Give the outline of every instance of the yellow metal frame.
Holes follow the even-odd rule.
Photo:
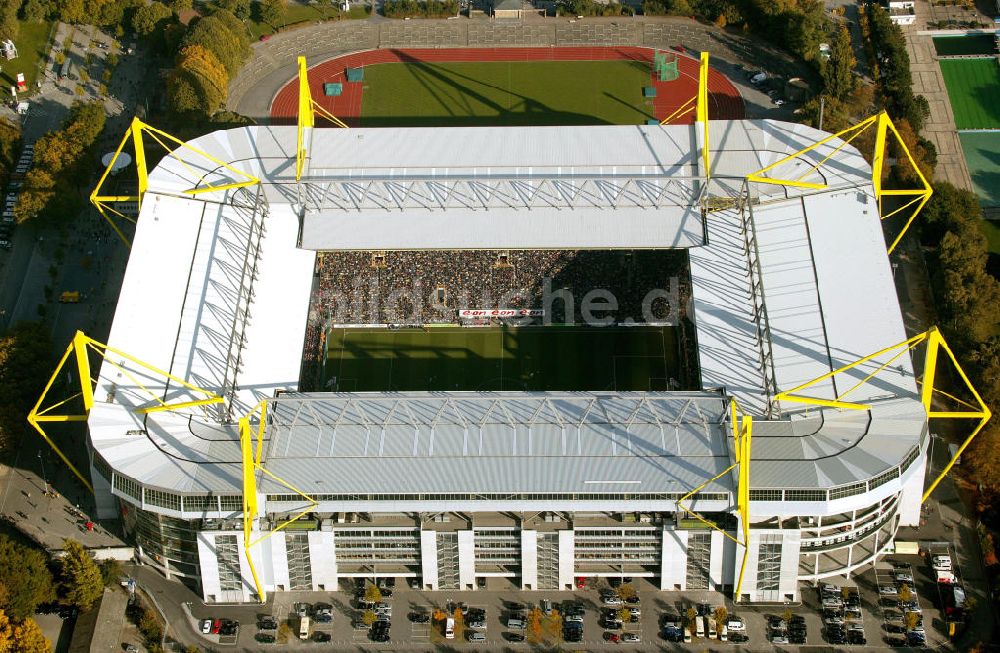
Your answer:
[[[260,580],[254,564],[251,548],[274,535],[313,510],[319,504],[316,500],[268,470],[262,464],[263,443],[267,413],[267,400],[263,400],[239,420],[239,431],[242,459],[243,493],[243,547],[253,578],[259,601],[265,603],[267,594]],[[309,504],[291,519],[285,522],[256,539],[252,539],[253,526],[258,514],[257,488],[256,475],[258,471],[305,499]],[[258,422],[255,429],[252,423],[256,417]]]
[[[811,145],[785,157],[747,176],[747,181],[810,189],[826,189],[829,184],[803,181],[808,176],[816,171],[858,136],[872,126],[876,127],[876,135],[872,166],[872,182],[874,187],[881,219],[886,220],[915,205],[903,228],[890,245],[888,251],[892,253],[932,195],[933,189],[920,170],[887,113],[883,111],[837,133],[822,139]],[[882,187],[886,141],[891,131],[919,179],[921,188],[915,189],[886,189]],[[795,179],[783,179],[765,176],[764,174],[817,148],[837,138],[842,138],[844,142]],[[913,199],[887,214],[883,214],[883,198],[888,196],[912,197]]]
[[[706,178],[710,178],[710,141],[708,95],[709,52],[700,52],[698,90],[695,96],[690,98],[671,114],[660,121],[660,125],[665,125],[696,110],[696,123],[701,123],[703,131],[703,145],[702,152],[703,164]]]
[[[297,60],[298,66],[299,93],[297,119],[296,176],[296,181],[300,181],[305,165],[307,154],[305,130],[314,128],[317,113],[332,122],[339,127],[347,129],[348,125],[313,100],[309,85],[307,65],[305,56],[299,56]]]
[[[95,352],[111,365],[118,369],[155,402],[154,405],[135,410],[140,414],[171,410],[176,410],[221,403],[225,400],[212,392],[201,388],[119,350],[97,341],[81,332],[77,331],[43,390],[38,400],[28,415],[27,420],[85,486],[93,493],[93,488],[89,480],[69,460],[42,426],[44,422],[85,422],[94,404],[94,381],[91,376],[89,351]],[[204,394],[206,398],[168,404],[157,394],[148,388],[123,366],[124,361],[128,361],[154,374],[165,378],[196,393]],[[48,407],[42,408],[49,392],[71,356],[75,357],[81,391]],[[83,412],[53,412],[80,397],[83,404]],[[108,354],[115,355],[113,360]]]
[[[791,389],[777,394],[775,398],[780,401],[851,410],[867,410],[871,406],[867,404],[844,401],[845,397],[920,344],[926,344],[923,377],[921,381],[921,402],[927,413],[928,418],[979,419],[978,423],[943,470],[923,494],[922,501],[926,501],[939,484],[950,471],[966,448],[990,420],[992,414],[989,408],[971,382],[937,327],[932,327],[928,330],[902,342],[883,349]],[[864,378],[832,400],[800,395],[799,392],[849,369],[892,352],[897,352]],[[966,388],[974,399],[974,404],[961,400],[936,387],[939,354],[941,350],[945,352]],[[934,410],[933,403],[935,390],[952,401],[963,405],[967,410]]]
[[[743,555],[734,599],[739,600],[749,554],[749,477],[753,420],[752,416],[744,412],[735,400],[731,398],[729,407],[736,462],[715,476],[690,491],[677,501],[678,510],[719,532],[739,546],[743,546]],[[738,467],[737,500],[737,509],[741,522],[742,542],[688,507],[685,502],[710,483],[724,476]]]
[[[134,118],[109,163],[92,192],[89,199],[111,226],[126,245],[130,247],[130,243],[107,212],[134,223],[133,219],[114,209],[110,204],[120,202],[136,202],[141,207],[142,200],[148,188],[148,171],[143,136],[147,134],[152,138],[191,173],[194,179],[195,186],[182,192],[190,195],[241,188],[261,183],[258,178],[234,167],[218,158],[186,143],[165,132]],[[134,148],[138,187],[138,195],[132,196],[102,195],[100,191],[129,140],[131,140]],[[204,158],[238,176],[245,178],[245,181],[220,184],[199,186],[201,175],[190,168],[177,154],[181,148]],[[166,141],[175,143],[176,147],[171,148]]]

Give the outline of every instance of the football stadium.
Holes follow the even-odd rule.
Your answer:
[[[684,113],[676,123],[654,105],[652,124],[320,128],[323,84],[364,84],[353,66],[342,82],[327,82],[300,58],[296,123],[219,130],[176,146],[146,173],[143,149],[170,136],[136,120],[128,135],[138,153],[141,204],[127,269],[107,344],[78,333],[30,420],[48,440],[43,422],[61,420],[55,390],[78,384],[88,430],[89,467],[77,473],[94,491],[101,518],[121,517],[145,561],[196,589],[209,602],[258,602],[275,592],[336,589],[359,578],[398,577],[429,591],[499,587],[538,590],[572,589],[576,578],[641,577],[663,590],[718,590],[744,602],[798,601],[802,585],[862,568],[891,548],[898,528],[917,525],[926,488],[925,469],[934,363],[951,356],[936,330],[914,336],[905,332],[882,227],[882,195],[918,192],[882,189],[881,153],[869,164],[846,135],[775,120],[711,116],[707,55],[678,66],[694,75],[694,97],[670,100]],[[860,124],[883,146],[896,130],[882,113]],[[665,78],[677,58],[646,52]],[[102,211],[134,198],[106,197],[94,192]]]

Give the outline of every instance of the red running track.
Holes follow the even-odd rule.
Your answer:
[[[650,63],[650,85],[657,88],[657,96],[653,100],[654,115],[659,119],[664,119],[697,94],[699,63],[697,59],[678,54],[679,79],[671,82],[659,82],[652,71],[653,49],[638,47],[535,47],[525,48],[396,49],[379,49],[348,54],[321,63],[308,70],[312,98],[325,109],[352,126],[360,126],[360,119],[363,82],[346,82],[345,69],[381,63],[410,62],[472,62],[626,60],[642,61]],[[741,119],[745,116],[743,100],[735,86],[720,72],[710,68],[708,83],[710,109],[709,114],[712,119]],[[298,101],[298,81],[292,78],[273,98],[270,111],[272,124],[295,124]],[[344,86],[342,96],[330,97],[323,95],[323,83],[342,82]],[[695,117],[692,111],[676,120],[671,124],[691,124]]]

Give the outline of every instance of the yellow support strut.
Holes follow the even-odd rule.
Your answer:
[[[307,136],[311,138],[311,130],[307,135],[306,130],[310,130],[315,127],[315,118],[317,113],[339,127],[347,129],[348,125],[325,109],[313,100],[309,86],[307,62],[304,56],[297,57],[299,89],[297,119],[296,176],[296,181],[300,181],[305,165],[308,152],[306,145]]]
[[[192,187],[181,192],[189,195],[228,190],[250,186],[260,183],[259,179],[195,147],[188,144],[165,132],[134,118],[89,198],[91,203],[112,227],[126,246],[130,246],[129,241],[108,214],[110,212],[121,218],[134,222],[131,218],[112,208],[110,204],[121,202],[136,202],[141,210],[141,204],[149,185],[147,160],[143,136],[148,135],[160,145],[191,174]],[[134,147],[138,194],[133,196],[102,195],[101,190],[130,139]],[[222,184],[202,184],[205,173],[200,173],[192,169],[178,154],[187,151],[205,159],[244,180]],[[173,142],[177,146],[171,148],[165,141]]]
[[[192,407],[223,403],[224,399],[216,394],[201,388],[119,350],[97,341],[78,330],[61,358],[34,406],[27,416],[28,423],[35,429],[90,492],[94,491],[89,479],[76,468],[59,448],[41,425],[50,422],[85,422],[94,404],[93,383],[89,355],[93,351],[107,362],[120,370],[134,382],[137,388],[149,396],[155,405],[137,409],[136,413],[143,414],[166,410],[180,410]],[[150,390],[121,365],[125,360],[158,376],[163,377],[195,393],[203,394],[204,398],[185,402],[167,403],[156,393]],[[72,355],[75,359],[80,389],[77,393],[56,403],[43,407],[50,391]],[[77,398],[81,399],[83,406],[82,412],[54,412]]]
[[[747,181],[810,189],[821,189],[829,187],[825,182],[804,181],[806,177],[816,172],[828,161],[868,128],[875,126],[875,144],[872,162],[872,181],[882,221],[888,219],[910,207],[916,205],[900,232],[888,247],[888,253],[892,253],[932,195],[933,188],[920,170],[887,113],[883,111],[837,133],[830,135],[747,176]],[[895,137],[897,145],[902,149],[919,180],[920,188],[912,189],[884,189],[882,183],[885,149],[890,132]],[[765,176],[766,173],[789,162],[798,160],[801,156],[837,138],[845,141],[795,179],[788,179]],[[887,214],[883,214],[883,198],[893,196],[914,197],[911,201]]]
[[[779,401],[851,410],[869,410],[870,404],[846,401],[845,397],[889,366],[901,356],[922,344],[926,345],[921,386],[920,401],[926,412],[928,419],[945,418],[950,419],[979,419],[978,423],[942,471],[924,492],[922,502],[926,501],[953,467],[966,448],[991,419],[992,413],[964,371],[937,327],[932,327],[926,331],[901,342],[873,353],[789,390],[778,393],[775,398]],[[833,400],[803,395],[799,392],[836,375],[893,352],[894,356],[882,363],[873,371]],[[939,354],[943,350],[965,388],[973,397],[974,404],[959,400],[937,387],[936,383],[939,366]],[[935,391],[966,406],[969,410],[936,410],[933,405]]]

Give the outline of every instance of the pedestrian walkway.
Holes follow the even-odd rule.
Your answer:
[[[915,7],[917,18],[915,25],[903,28],[906,39],[913,82],[913,92],[926,98],[930,108],[930,115],[924,127],[922,135],[933,143],[937,150],[937,165],[934,178],[946,181],[960,188],[974,191],[971,179],[956,128],[954,116],[931,36],[922,34],[916,29],[916,25],[924,25],[930,19],[928,3],[918,2]]]

